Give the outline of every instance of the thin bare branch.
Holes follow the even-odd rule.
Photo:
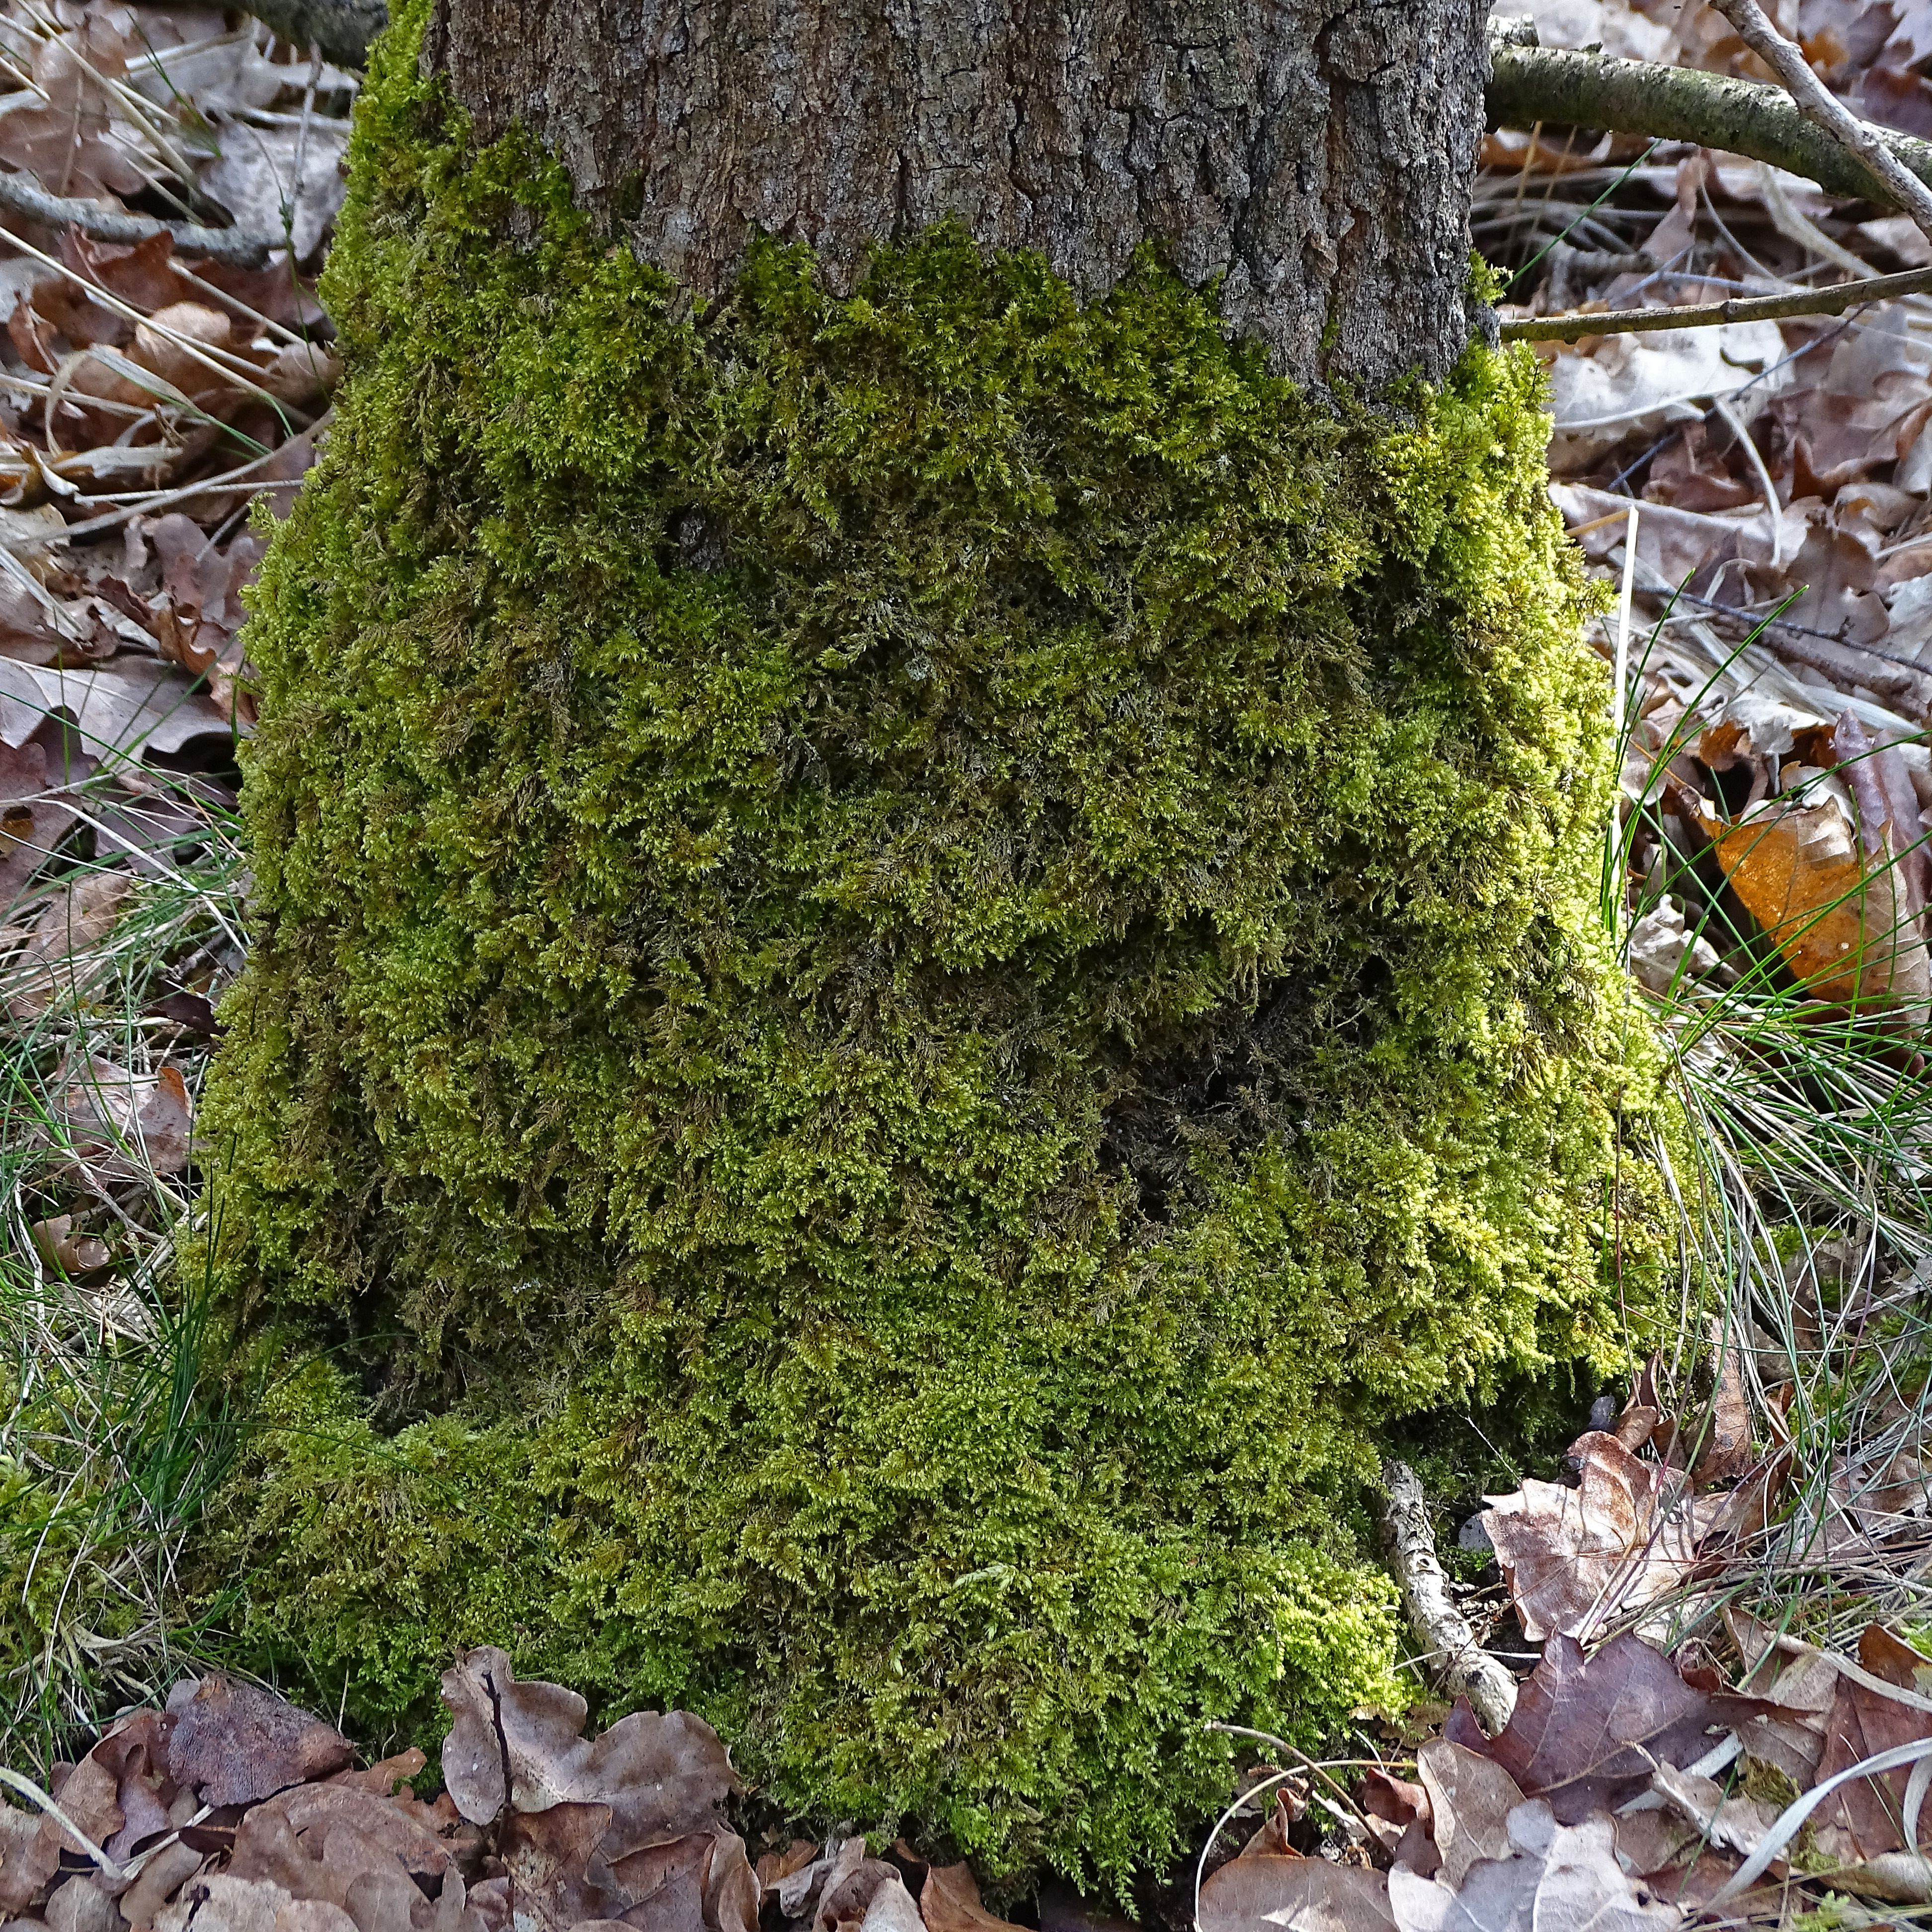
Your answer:
[[[1756,0],[1710,0],[1714,8],[1735,28],[1748,46],[1771,68],[1805,116],[1864,164],[1890,190],[1890,198],[1910,214],[1923,233],[1932,240],[1932,189],[1903,164],[1874,127],[1848,110],[1820,80],[1798,46],[1778,32]]]
[[[1465,1695],[1492,1734],[1504,1729],[1514,1708],[1516,1686],[1505,1665],[1479,1646],[1471,1626],[1449,1595],[1445,1575],[1436,1556],[1433,1531],[1420,1483],[1407,1465],[1391,1460],[1384,1467],[1384,1504],[1382,1524],[1383,1548],[1396,1576],[1408,1626],[1424,1653],[1420,1661],[1426,1676],[1450,1696]]]
[[[1570,314],[1505,320],[1501,326],[1502,340],[1507,341],[1575,341],[1590,337],[1715,326],[1724,323],[1810,316],[1833,316],[1873,302],[1904,296],[1932,293],[1932,268],[1922,268],[1785,295],[1730,298],[1712,303]]]
[[[136,244],[164,233],[172,236],[176,249],[184,254],[247,268],[264,266],[274,242],[241,230],[174,224],[104,207],[94,202],[52,196],[28,172],[0,172],[0,206],[53,228],[71,226],[94,238],[120,244]]]

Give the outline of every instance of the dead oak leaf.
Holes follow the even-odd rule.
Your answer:
[[[1840,1671],[1825,1720],[1823,1746],[1816,1772],[1820,1784],[1868,1756],[1932,1736],[1932,1712],[1925,1709],[1912,1678],[1927,1661],[1890,1634],[1873,1626],[1858,1646],[1863,1671],[1857,1678]],[[1814,1816],[1814,1828],[1818,1850],[1850,1866],[1906,1848],[1902,1827],[1909,1768],[1856,1779],[1832,1795]],[[1923,1842],[1932,1816],[1923,1813],[1918,1835]],[[1906,1695],[1888,1694],[1888,1684]]]
[[[1679,1473],[1640,1460],[1613,1435],[1593,1430],[1579,1438],[1570,1452],[1582,1470],[1578,1488],[1530,1479],[1514,1495],[1492,1498],[1482,1519],[1528,1636],[1537,1641],[1557,1632],[1575,1636],[1616,1612],[1650,1604],[1676,1587],[1695,1564],[1702,1538],[1724,1515],[1725,1498],[1682,1495]]]
[[[1706,818],[1702,824],[1729,884],[1807,992],[1832,1004],[1897,1007],[1922,1020],[1932,994],[1932,970],[1912,913],[1910,882],[1900,870],[1889,830],[1875,826],[1882,842],[1876,851],[1863,850],[1858,830],[1837,798],[1826,790],[1808,803],[1798,795],[1770,799],[1731,825]]]
[[[40,1831],[40,1815],[0,1801],[0,1912],[11,1920],[26,1911],[29,1903],[52,1877],[59,1864],[59,1846]]]
[[[115,1183],[141,1183],[153,1174],[172,1175],[184,1171],[190,1157],[194,1108],[182,1075],[176,1066],[164,1064],[154,1075],[140,1075],[97,1054],[70,1055],[60,1070],[57,1090],[60,1114],[70,1133],[73,1156],[84,1182],[98,1193]]]
[[[704,1886],[713,1849],[706,1834],[695,1834],[631,1854],[612,1868],[614,1876],[628,1901],[622,1916],[640,1932],[704,1932]]]
[[[1610,1809],[1645,1790],[1656,1762],[1683,1766],[1702,1756],[1718,1736],[1757,1706],[1756,1702],[1690,1681],[1662,1654],[1627,1632],[1614,1637],[1588,1658],[1575,1640],[1560,1632],[1550,1639],[1534,1670],[1522,1686],[1509,1726],[1494,1740],[1486,1738],[1464,1702],[1459,1700],[1444,1734],[1503,1767],[1528,1798],[1546,1800],[1559,1824],[1574,1825],[1595,1810]]]
[[[498,1836],[496,1850],[511,1883],[513,1912],[520,1924],[527,1917],[540,1932],[564,1932],[582,1920],[619,1917],[630,1901],[597,1850],[611,1822],[611,1809],[605,1804],[561,1802],[535,1811],[514,1811],[505,1820]],[[700,1845],[699,1882],[709,1845]]]
[[[238,1879],[224,1873],[197,1878],[183,1887],[179,1898],[156,1916],[154,1932],[362,1932],[343,1908],[315,1900],[295,1900],[281,1887],[267,1882]]]
[[[588,1709],[584,1698],[558,1684],[516,1680],[506,1652],[488,1646],[466,1653],[442,1678],[442,1696],[456,1715],[442,1754],[444,1780],[460,1811],[473,1823],[488,1824],[507,1807],[520,1814],[538,1814],[562,1802],[608,1804],[611,1815],[604,1854],[614,1862],[635,1850],[715,1826],[726,1796],[738,1786],[724,1748],[710,1725],[687,1712],[632,1713],[592,1740],[581,1736]]]
[[[1418,1750],[1418,1775],[1430,1801],[1434,1841],[1441,1859],[1441,1876],[1451,1889],[1458,1888],[1471,1867],[1481,1859],[1507,1857],[1510,1854],[1507,1820],[1525,1796],[1504,1767],[1488,1756],[1442,1737],[1428,1740]]]
[[[1202,1886],[1197,1922],[1198,1932],[1387,1932],[1397,1923],[1390,1907],[1389,1880],[1384,1875],[1318,1858],[1261,1856],[1232,1860],[1210,1876]]]
[[[217,1807],[256,1804],[289,1787],[345,1769],[354,1761],[352,1746],[332,1726],[272,1694],[226,1678],[212,1676],[177,1684],[169,1698],[168,1770],[177,1784],[196,1789],[206,1804]]]
[[[919,1910],[927,1932],[1017,1932],[1017,1928],[984,1909],[970,1867],[962,1863],[929,1868],[919,1895]]]
[[[1457,1891],[1399,1868],[1389,1875],[1389,1901],[1398,1932],[1546,1932],[1546,1928],[1588,1928],[1588,1932],[1667,1932],[1684,1923],[1680,1909],[1627,1876],[1617,1862],[1612,1821],[1600,1813],[1569,1828],[1558,1823],[1546,1804],[1531,1802],[1516,1808],[1508,1820],[1511,1853],[1506,1859],[1482,1862],[1473,1867]]]

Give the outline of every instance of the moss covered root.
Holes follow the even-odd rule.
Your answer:
[[[416,61],[408,17],[382,49],[355,132],[353,189],[326,286],[350,370],[326,454],[271,554],[250,632],[264,716],[247,766],[256,941],[208,1106],[232,1310],[246,1361],[278,1363],[265,1432],[204,1560],[248,1588],[238,1641],[381,1732],[426,1724],[448,1647],[486,1639],[619,1710],[675,1700],[703,1711],[777,1800],[818,1820],[903,1818],[1003,1870],[1040,1858],[1114,1876],[1166,1854],[1227,1765],[1203,1719],[1237,1714],[1309,1738],[1395,1691],[1390,1591],[1360,1555],[1359,1496],[1379,1424],[1561,1358],[1618,1356],[1658,1251],[1653,1173],[1634,1154],[1648,1104],[1594,914],[1606,774],[1601,681],[1577,643],[1580,584],[1545,492],[1538,376],[1529,356],[1473,352],[1452,384],[1370,414],[1309,400],[1224,336],[1211,304],[1151,260],[1084,310],[1041,264],[941,229],[880,256],[849,299],[827,295],[800,252],[762,248],[727,302],[699,307],[574,213],[557,171],[512,137],[481,153]]]

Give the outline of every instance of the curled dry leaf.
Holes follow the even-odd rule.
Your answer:
[[[838,1886],[866,1858],[866,1840],[861,1835],[829,1840],[818,1856],[781,1876],[776,1886],[781,1913],[789,1920],[815,1916],[819,1900]]]
[[[1492,1498],[1481,1520],[1508,1580],[1526,1632],[1534,1641],[1558,1631],[1574,1636],[1605,1622],[1620,1610],[1641,1607],[1672,1591],[1694,1568],[1701,1540],[1724,1515],[1725,1498],[1685,1494],[1679,1473],[1639,1459],[1614,1436],[1594,1430],[1580,1438],[1570,1452],[1582,1469],[1577,1489],[1532,1479],[1513,1496]]]
[[[65,1214],[34,1222],[30,1229],[37,1250],[46,1264],[69,1276],[75,1276],[106,1266],[111,1253],[106,1242],[94,1235],[74,1233],[74,1216]]]
[[[824,1898],[814,1923],[817,1932],[922,1932],[923,1921],[896,1868],[883,1861],[866,1859]]]

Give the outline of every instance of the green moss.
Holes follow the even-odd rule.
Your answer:
[[[482,152],[414,61],[415,6],[386,43],[358,116],[351,198],[326,286],[350,368],[328,451],[266,566],[250,633],[264,717],[247,766],[255,939],[206,1115],[224,1172],[222,1259],[247,1350],[296,1362],[204,1560],[249,1588],[239,1644],[381,1732],[433,1725],[435,1678],[452,1643],[488,1639],[617,1712],[674,1700],[706,1712],[775,1798],[819,1821],[904,1818],[1003,1870],[1040,1857],[1117,1876],[1172,1852],[1179,1822],[1224,1788],[1228,1752],[1202,1720],[1238,1714],[1311,1740],[1396,1693],[1390,1589],[1361,1552],[1360,1493],[1385,1420],[1566,1359],[1620,1360],[1660,1252],[1654,1174],[1616,1136],[1646,1131],[1594,902],[1607,768],[1601,676],[1576,641],[1580,580],[1545,492],[1539,380],[1530,356],[1474,352],[1444,392],[1337,414],[1276,378],[1152,256],[1084,310],[1042,263],[941,229],[878,257],[849,299],[826,295],[799,251],[762,247],[728,300],[696,305],[574,213],[560,172],[513,138]]]

